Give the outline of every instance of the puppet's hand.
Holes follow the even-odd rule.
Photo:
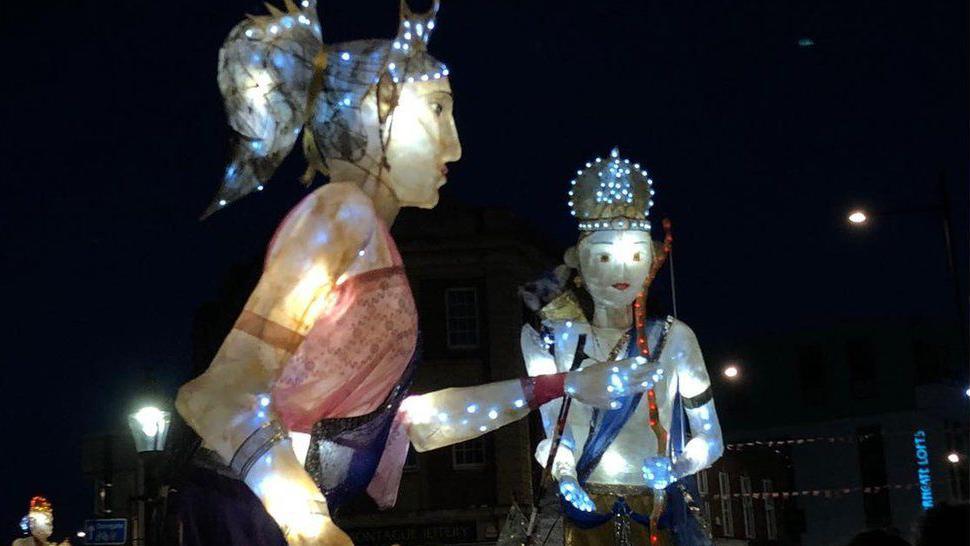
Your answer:
[[[572,476],[564,475],[559,479],[559,489],[562,496],[575,507],[581,511],[590,512],[594,512],[595,506],[592,500],[588,494],[580,485],[576,479]]]
[[[642,468],[643,475],[647,485],[654,489],[664,489],[676,480],[672,460],[668,457],[653,456],[646,459]]]
[[[652,387],[662,376],[662,370],[655,364],[642,357],[635,357],[617,361],[601,362],[568,373],[565,382],[565,392],[581,402],[592,406],[614,409],[618,404],[615,399],[642,392]]]
[[[283,531],[290,546],[352,546],[352,540],[331,520],[325,498],[313,480],[298,461],[289,442],[283,441],[275,444],[252,468],[245,480]]]

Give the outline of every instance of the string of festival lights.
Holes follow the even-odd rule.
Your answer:
[[[723,498],[747,498],[762,499],[766,498],[777,499],[784,499],[805,497],[831,499],[841,498],[847,495],[862,493],[863,494],[876,494],[883,491],[900,490],[911,490],[920,488],[920,483],[906,483],[904,484],[887,484],[876,486],[860,486],[833,488],[784,491],[760,492],[743,493],[743,492],[730,493],[726,495],[719,494],[701,495],[704,500],[719,500]],[[945,483],[941,480],[934,480],[934,484]]]

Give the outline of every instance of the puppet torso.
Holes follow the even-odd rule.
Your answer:
[[[590,473],[587,483],[601,485],[647,486],[640,468],[645,458],[657,455],[658,440],[649,423],[649,407],[647,396],[642,395],[633,413]],[[655,320],[647,323],[648,340],[652,352],[661,349],[661,354],[652,353],[663,371],[662,379],[654,387],[659,412],[660,424],[669,432],[672,418],[672,404],[676,391],[676,367],[664,348],[669,340],[660,341],[665,328],[665,320]],[[568,420],[575,444],[575,456],[578,461],[588,438],[594,409],[574,400]],[[572,330],[577,334],[586,334],[585,351],[590,358],[584,361],[580,368],[608,359],[611,347],[602,347],[592,335],[589,324],[574,324]],[[557,338],[557,361],[571,361],[576,350],[577,340],[575,335],[564,344],[560,334]],[[623,349],[616,359],[623,359],[628,355]]]
[[[351,249],[355,255],[348,268],[336,279],[336,284],[314,309],[316,317],[308,328],[305,338],[284,366],[273,389],[273,404],[286,426],[293,431],[308,432],[314,423],[323,418],[358,416],[374,410],[398,382],[415,350],[417,335],[417,318],[413,298],[397,248],[384,223],[375,217],[348,218],[347,221],[369,221],[374,223],[373,233],[358,250]],[[287,223],[300,221],[302,203],[285,220],[279,231],[284,233]]]

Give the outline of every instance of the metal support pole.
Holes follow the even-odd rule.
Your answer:
[[[940,200],[940,210],[947,261],[947,270],[952,282],[952,286],[958,317],[959,336],[962,352],[962,366],[970,365],[970,341],[968,337],[970,330],[968,326],[967,307],[962,295],[959,277],[956,269],[951,227],[952,223],[950,215],[950,199],[945,183],[945,174],[941,172],[938,181],[938,188]]]

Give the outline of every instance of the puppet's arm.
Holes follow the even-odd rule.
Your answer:
[[[243,479],[290,538],[331,536],[337,544],[350,541],[330,520],[325,499],[297,459],[274,410],[274,402],[268,395],[284,364],[288,361],[325,307],[326,300],[342,272],[346,271],[377,224],[370,200],[354,185],[337,183],[324,186],[301,203],[282,224],[270,248],[261,279],[207,371],[181,388],[176,401],[178,411],[203,439],[205,446],[217,452]]]
[[[644,390],[652,383],[656,368],[645,364],[642,357],[607,363],[597,363],[572,372],[559,371],[554,361],[544,349],[534,349],[528,333],[532,328],[526,325],[523,330],[523,352],[530,377],[494,382],[476,386],[446,389],[409,397],[402,403],[404,422],[408,424],[410,438],[418,451],[426,451],[469,440],[526,416],[533,409],[540,408],[549,435],[558,415],[562,395],[567,394],[590,406],[605,407],[615,398]]]
[[[671,330],[672,339],[669,348],[676,364],[678,387],[688,419],[692,436],[685,446],[682,455],[674,464],[674,468],[676,477],[693,474],[712,465],[723,454],[723,442],[721,430],[711,390],[711,383],[696,336],[685,324],[676,321]]]

